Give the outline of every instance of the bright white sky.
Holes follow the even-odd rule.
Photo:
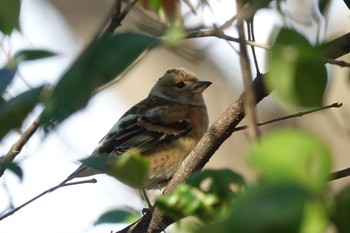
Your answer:
[[[34,137],[21,153],[20,160],[25,173],[23,182],[19,182],[16,176],[8,173],[0,180],[0,184],[6,184],[14,204],[19,205],[50,187],[56,185],[79,166],[73,162],[91,153],[97,143],[115,122],[117,116],[121,116],[130,106],[123,101],[124,96],[117,96],[108,89],[93,98],[86,109],[75,115],[62,125],[57,132],[50,134],[46,139],[39,136]],[[143,207],[135,191],[104,175],[99,175],[97,184],[89,184],[63,188],[36,201],[10,217],[0,222],[0,232],[32,232],[69,233],[84,232],[88,233],[99,232],[109,232],[120,228],[115,225],[101,225],[96,228],[92,225],[99,215],[108,210],[120,207],[126,207],[134,209],[139,212]],[[71,62],[79,49],[78,43],[60,15],[46,0],[22,0],[21,28],[23,32],[23,36],[16,33],[12,35],[9,43],[11,48],[29,47],[50,49],[62,54],[46,61],[30,62],[20,67],[20,72],[24,79],[34,86],[43,82],[54,82]],[[234,10],[233,0],[222,0],[220,1],[211,1],[213,11],[207,10],[203,18],[209,26],[215,21],[218,26],[231,17]],[[214,43],[208,50],[223,73],[230,74],[230,67],[235,60],[226,59],[226,55],[233,52],[228,50],[226,42],[213,39]],[[277,16],[269,11],[262,11],[256,17],[256,37],[259,42],[264,43],[277,20]],[[13,134],[0,143],[0,154],[6,153],[18,135]],[[341,20],[347,17],[348,12],[342,4],[332,7],[332,12],[337,12],[335,20]],[[17,79],[11,88],[11,94],[19,93],[25,85],[22,81]],[[6,193],[2,187],[0,193],[0,211],[7,207],[7,198]],[[328,29],[327,34],[342,30],[338,22],[334,22],[331,32]],[[27,122],[28,125],[40,110],[37,110]],[[212,12],[221,12],[214,16]],[[0,62],[3,62],[3,58],[0,54]],[[145,96],[149,90],[144,90]],[[264,54],[260,53],[261,60]]]

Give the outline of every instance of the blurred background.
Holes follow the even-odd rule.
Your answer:
[[[176,67],[185,67],[194,71],[202,79],[214,82],[206,92],[206,99],[212,124],[220,115],[242,92],[241,74],[236,44],[215,38],[188,39],[177,49],[158,47],[148,52],[112,85],[97,93],[91,100],[86,108],[71,117],[59,126],[58,130],[46,136],[39,130],[16,159],[24,170],[24,178],[22,182],[10,172],[5,173],[0,182],[0,211],[8,208],[10,203],[17,206],[50,187],[58,184],[79,166],[79,159],[87,157],[93,150],[99,141],[126,110],[147,96],[150,89],[156,81],[166,70]],[[21,33],[13,32],[9,38],[2,37],[2,50],[0,54],[0,64],[4,64],[10,55],[23,48],[40,48],[55,52],[59,55],[48,59],[23,63],[19,68],[19,74],[11,85],[9,95],[16,95],[28,87],[43,83],[54,84],[86,45],[106,23],[114,2],[113,0],[22,0],[20,19]],[[12,216],[0,222],[0,232],[90,232],[108,232],[117,230],[122,226],[106,225],[93,226],[94,221],[107,210],[118,208],[130,209],[139,213],[144,206],[138,196],[138,192],[105,175],[97,175],[98,184],[86,184],[63,188],[38,200]],[[297,28],[301,32],[313,43],[331,40],[350,31],[350,12],[342,1],[330,1],[325,13],[321,15],[315,4],[319,1],[305,0],[283,1],[284,21],[280,13],[273,9],[258,10],[254,24],[256,42],[268,45],[276,28],[284,24]],[[326,104],[341,102],[345,105],[340,109],[334,109],[262,127],[262,133],[283,125],[301,127],[323,138],[332,149],[334,161],[333,170],[339,170],[350,166],[350,126],[349,85],[349,69],[328,65],[329,83]],[[245,160],[245,152],[249,143],[244,130],[233,134],[221,147],[206,166],[208,168],[231,168],[248,179],[255,179]],[[179,8],[188,27],[199,25],[208,27],[219,26],[232,17],[236,12],[234,0],[214,0],[193,14],[188,6],[182,2]],[[151,12],[146,12],[139,7],[128,14],[120,30],[142,31],[153,30],[152,33],[161,33],[162,27]],[[271,95],[258,105],[258,120],[263,121],[299,111],[281,106]],[[19,133],[12,133],[2,140],[0,146],[0,154],[5,154],[18,137]],[[266,50],[257,47],[258,61],[262,72],[266,72]],[[29,126],[42,109],[37,108],[26,121],[22,129]],[[349,182],[347,178],[330,183],[334,190]],[[226,30],[231,36],[236,36],[236,31],[234,27]],[[350,62],[350,55],[340,58]]]

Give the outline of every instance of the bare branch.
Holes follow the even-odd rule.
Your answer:
[[[277,118],[267,121],[259,123],[256,124],[259,126],[261,126],[281,121],[298,117],[302,117],[302,116],[320,111],[332,108],[338,108],[342,107],[342,103],[335,103],[322,107],[307,111],[300,112],[293,114]],[[247,129],[249,127],[246,125],[238,127],[237,128],[236,126],[235,131],[239,131]]]
[[[13,162],[16,157],[21,151],[24,146],[30,139],[39,127],[40,123],[41,113],[33,122],[24,132],[19,138],[12,146],[8,152],[5,156],[0,162],[0,178],[4,173],[4,172],[9,164]]]
[[[350,168],[348,168],[334,172],[330,174],[330,178],[329,180],[331,181],[343,178],[350,176]]]
[[[120,26],[121,26],[121,23],[126,16],[138,0],[134,0],[128,3],[126,7],[125,7],[123,11],[121,11],[121,0],[116,0],[115,7],[114,5],[114,10],[111,17],[110,22],[110,23],[106,29],[103,33],[103,36],[108,36],[114,33],[115,29]]]
[[[58,189],[63,187],[75,185],[90,183],[95,183],[97,182],[95,178],[87,180],[82,181],[66,183],[62,183],[47,190],[36,196],[28,201],[17,207],[11,210],[5,214],[0,217],[0,221],[10,216],[21,209],[29,204],[34,201],[41,197]]]
[[[349,67],[350,69],[350,63],[346,62],[342,60],[328,59],[326,59],[326,63],[339,66],[342,67]]]
[[[247,21],[248,35],[248,39],[251,41],[255,41],[254,24],[254,15],[250,21]],[[261,73],[260,70],[256,54],[255,47],[250,45],[253,57],[254,65],[255,65],[256,73],[259,74]]]
[[[251,87],[252,77],[250,63],[246,46],[245,41],[244,20],[240,18],[237,22],[237,27],[239,36],[240,56],[240,62],[241,68],[244,87],[245,93],[246,93],[244,101],[244,109],[246,114],[248,118],[249,125],[248,132],[250,139],[256,139],[259,135],[259,131],[257,125],[257,119],[255,105],[256,101],[255,100],[255,95],[252,86]],[[240,0],[236,0],[238,10],[240,11],[242,7],[240,4]]]
[[[232,37],[226,34],[218,29],[210,29],[212,30],[198,31],[194,31],[188,32],[185,38],[189,39],[194,38],[213,37],[215,37],[229,41],[235,42],[239,43],[239,39],[237,38]],[[255,42],[256,41],[245,41],[245,44],[253,46],[258,47],[269,50],[271,49],[271,47],[267,45]]]

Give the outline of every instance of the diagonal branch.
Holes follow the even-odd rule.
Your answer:
[[[92,178],[94,179],[85,180],[81,181],[73,182],[62,184],[60,184],[49,189],[36,196],[28,201],[17,207],[13,209],[1,216],[0,217],[0,221],[10,216],[21,209],[39,198],[56,190],[63,187],[75,185],[90,183],[95,183],[97,182],[96,179]]]
[[[130,3],[129,1],[123,10],[122,12],[121,9],[121,0],[117,0],[115,4],[113,12],[111,17],[110,18],[110,22],[106,29],[103,33],[103,36],[109,36],[113,34],[116,28],[118,28],[123,20],[130,11],[134,5],[135,5],[138,0],[132,0]]]
[[[21,151],[24,146],[29,140],[40,126],[40,123],[41,113],[33,122],[24,132],[20,137],[12,146],[8,152],[5,156],[0,162],[0,177],[1,177],[9,164],[13,162],[16,157]]]

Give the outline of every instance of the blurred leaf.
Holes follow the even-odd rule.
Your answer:
[[[137,154],[131,155],[124,155],[119,158],[114,160],[112,164],[107,168],[107,174],[108,174],[129,185],[135,188],[142,188],[149,169],[149,163],[148,159],[141,156]]]
[[[325,232],[328,222],[327,210],[324,203],[322,203],[319,201],[312,201],[308,203],[307,204],[304,213],[303,222],[301,228],[300,233],[316,233]]]
[[[332,214],[331,218],[335,225],[339,233],[346,233],[350,232],[350,223],[349,219],[350,213],[350,185],[348,185],[340,192],[335,196],[335,206],[334,211]]]
[[[243,178],[239,175],[228,169],[224,169],[222,170],[206,170],[195,174],[188,179],[185,183],[180,185],[175,191],[168,195],[158,197],[156,202],[158,206],[174,218],[179,219],[189,216],[196,216],[205,221],[212,221],[218,218],[224,214],[235,195],[242,187],[244,183]]]
[[[203,189],[203,185],[205,185],[205,182],[209,182],[205,188],[205,193],[211,193],[221,199],[219,200],[224,200],[231,199],[233,193],[238,192],[245,184],[243,177],[229,169],[222,169],[220,170],[205,170],[201,172],[195,174],[189,178],[186,182],[187,183],[195,187]]]
[[[0,94],[3,93],[3,92],[11,82],[12,81],[14,76],[15,76],[15,72],[14,72],[9,69],[5,67],[1,69],[0,70]]]
[[[322,53],[316,48],[310,45],[310,43],[300,34],[293,30],[283,28],[279,33],[272,49],[272,57],[270,66],[270,70],[265,81],[268,88],[275,91],[275,94],[283,101],[293,105],[307,107],[322,106],[323,98],[327,83],[327,74]]]
[[[350,8],[350,0],[344,0],[344,2],[348,8],[349,10]]]
[[[155,12],[158,13],[161,8],[160,0],[140,0],[140,3],[144,9],[148,10],[151,9]]]
[[[19,51],[14,55],[15,61],[17,65],[21,62],[26,61],[31,61],[33,60],[46,58],[57,55],[57,54],[50,51],[44,50],[23,50]]]
[[[6,103],[6,101],[1,95],[0,97],[0,108],[1,106],[2,105]]]
[[[55,127],[66,118],[76,111],[84,107],[87,103],[93,92],[97,87],[110,81],[120,74],[148,48],[156,44],[157,40],[154,38],[142,35],[130,33],[123,33],[99,39],[93,42],[74,63],[70,68],[63,76],[55,87],[50,100],[46,103],[46,107],[43,115],[42,122],[50,127]]]
[[[170,194],[166,196],[159,196],[156,201],[157,206],[175,219],[181,219],[190,216],[201,215],[201,217],[206,217],[215,213],[213,206],[217,205],[220,201],[216,196],[209,193],[206,193],[199,189],[191,186],[187,184],[181,184],[175,191]]]
[[[93,224],[95,225],[107,223],[132,223],[138,220],[139,219],[139,215],[127,211],[121,210],[111,210],[101,215],[97,221]]]
[[[204,227],[197,232],[208,233],[214,232],[227,233],[231,232],[240,233],[277,233],[281,232],[286,233],[293,233],[298,232],[301,224],[305,205],[309,198],[308,193],[301,187],[297,185],[289,183],[277,183],[273,184],[264,184],[249,188],[236,199],[232,207],[232,213],[224,220]]]
[[[165,32],[166,33],[162,36],[162,40],[165,45],[170,46],[175,46],[182,42],[184,37],[185,37],[185,30],[183,25],[179,22],[173,22],[170,27],[169,26]]]
[[[21,168],[22,167],[20,167],[15,163],[14,162],[10,163],[7,167],[7,169],[8,169],[14,173],[20,180],[21,182],[23,178],[23,172]]]
[[[270,133],[257,142],[251,149],[248,154],[248,158],[251,165],[256,169],[263,179],[280,182],[289,181],[297,182],[303,185],[311,191],[316,192],[323,191],[327,184],[329,177],[331,162],[331,157],[330,152],[326,144],[319,139],[302,131],[294,129],[284,129]]]
[[[179,12],[179,0],[159,0],[161,4],[161,8],[163,9],[165,15],[169,22],[173,21],[175,19]]]
[[[41,93],[42,93],[43,87],[40,87],[31,89],[11,99],[5,103],[0,106],[0,120],[1,124],[0,131],[0,138],[6,135],[11,129],[17,128],[21,126],[23,121],[27,116],[39,102]]]
[[[323,15],[325,14],[325,10],[329,7],[330,1],[331,0],[319,0],[318,5],[320,11]]]
[[[151,9],[153,11],[159,15],[163,20],[164,18],[169,22],[173,21],[176,17],[178,13],[179,7],[179,0],[141,0],[140,3],[143,8],[147,10]]]
[[[122,182],[132,187],[137,188],[143,188],[144,180],[147,175],[149,167],[149,163],[148,159],[137,154],[125,154],[119,157],[111,157],[107,155],[102,154],[95,157],[90,157],[86,159],[82,160],[83,163],[95,169],[108,174],[116,178]]]
[[[1,31],[5,34],[10,34],[14,28],[19,28],[19,21],[20,5],[20,1],[18,0],[0,0],[0,31]]]

